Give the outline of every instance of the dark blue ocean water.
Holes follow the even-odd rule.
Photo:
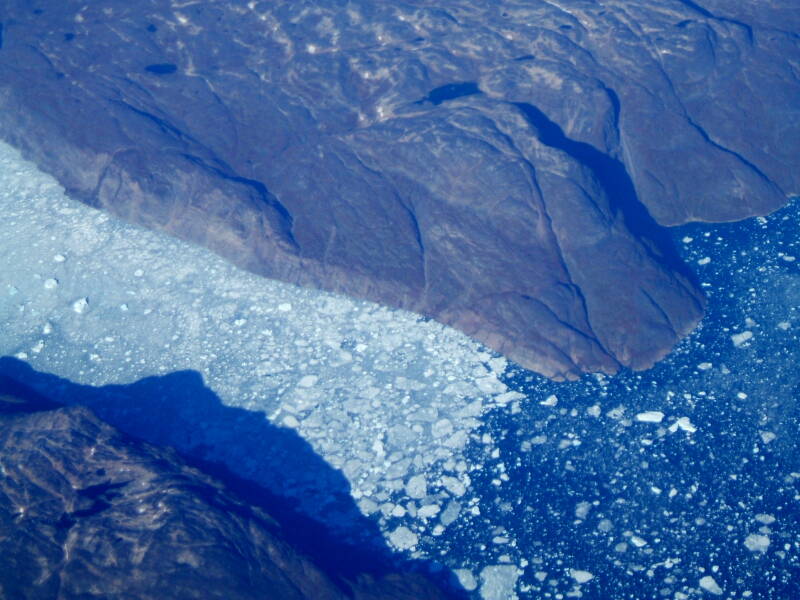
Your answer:
[[[471,461],[483,467],[470,474],[480,497],[480,514],[448,530],[437,543],[446,552],[447,562],[508,563],[520,566],[519,597],[622,599],[709,597],[779,599],[800,598],[800,370],[797,366],[800,320],[800,202],[796,202],[767,218],[722,225],[693,224],[674,230],[676,246],[697,274],[709,299],[708,313],[700,327],[663,362],[644,373],[624,372],[614,377],[586,377],[574,383],[552,383],[519,368],[509,371],[509,386],[522,389],[534,400],[490,414],[469,452]],[[661,422],[636,420],[637,413],[662,412]],[[594,578],[578,586],[572,569],[590,572]]]

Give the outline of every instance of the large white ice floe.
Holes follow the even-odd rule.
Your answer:
[[[263,413],[273,424],[295,429],[327,463],[343,472],[363,513],[377,515],[389,542],[399,550],[414,550],[419,534],[449,525],[460,513],[451,500],[470,501],[468,467],[460,454],[487,407],[520,398],[498,380],[507,364],[458,332],[414,314],[265,279],[237,269],[206,250],[126,223],[65,197],[62,188],[7,146],[0,144],[0,168],[2,172],[0,252],[4,259],[0,277],[0,354],[24,358],[36,369],[88,385],[122,384],[183,369],[197,370],[225,404]],[[297,498],[310,515],[322,510],[313,479],[303,481],[302,466],[287,464],[295,473]],[[241,457],[243,470],[258,457]]]

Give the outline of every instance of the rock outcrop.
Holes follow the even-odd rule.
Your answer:
[[[757,9],[729,0],[546,1],[340,2],[195,2],[177,6],[156,0],[80,2],[69,0],[39,9],[26,0],[5,2],[0,53],[0,136],[58,179],[72,196],[131,221],[203,244],[243,267],[263,275],[406,308],[451,324],[526,366],[554,378],[575,377],[582,372],[648,368],[694,327],[703,313],[703,298],[662,227],[694,220],[727,221],[770,212],[798,189],[800,145],[800,12],[790,0],[760,1]]]
[[[217,480],[184,463],[176,453],[130,438],[100,420],[85,407],[61,407],[25,390],[23,394],[8,393],[9,381],[0,380],[0,556],[0,597],[31,600],[112,598],[174,600],[221,598],[227,600],[398,600],[443,599],[443,595],[421,576],[407,574],[363,575],[352,581],[334,580],[287,541],[283,526],[263,510],[240,499]]]

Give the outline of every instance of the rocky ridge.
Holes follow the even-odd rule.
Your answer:
[[[694,327],[703,313],[703,293],[674,252],[664,227],[694,220],[727,221],[770,212],[798,190],[800,11],[789,1],[761,2],[757,10],[726,0],[613,1],[390,2],[208,2],[177,6],[157,1],[64,2],[44,9],[13,0],[4,8],[0,62],[0,136],[58,179],[72,196],[132,221],[203,244],[241,266],[262,275],[410,309],[454,326],[523,365],[556,379],[577,377],[581,372],[648,368]]]

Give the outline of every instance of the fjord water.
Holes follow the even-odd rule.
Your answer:
[[[205,250],[127,224],[66,198],[58,185],[6,146],[0,146],[0,353],[80,384],[122,384],[183,370],[196,370],[221,401],[298,433],[348,484],[342,487],[397,552],[444,563],[477,598],[687,598],[705,595],[735,598],[792,598],[800,592],[795,574],[800,567],[800,458],[797,441],[800,376],[796,372],[800,294],[797,202],[767,218],[720,226],[690,225],[676,231],[678,246],[710,297],[709,314],[699,329],[652,371],[556,384],[507,363],[458,332],[405,312],[267,280],[240,271]],[[188,421],[202,424],[190,432],[172,428],[152,402],[144,406],[123,395],[115,403],[92,406],[106,420],[137,435],[228,465],[234,472],[296,499],[302,511],[346,536],[359,537],[352,520],[301,457],[259,444],[250,418],[232,422],[197,413]],[[39,390],[65,402],[73,400],[62,388]]]

